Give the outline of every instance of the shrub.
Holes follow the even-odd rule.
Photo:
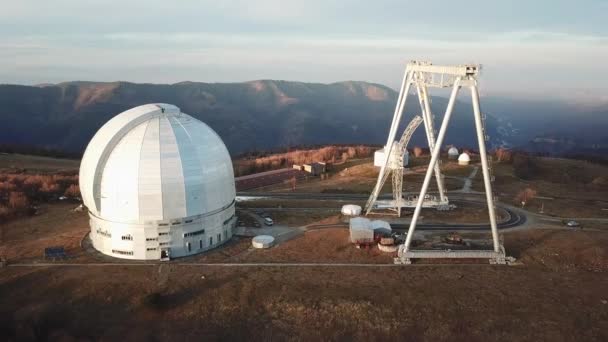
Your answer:
[[[9,193],[9,199],[8,203],[10,208],[12,208],[16,210],[22,210],[26,209],[29,205],[29,201],[25,194],[22,192],[18,192],[14,191]]]
[[[70,197],[80,197],[80,193],[79,186],[75,184],[71,184],[66,190],[64,194],[65,196]]]

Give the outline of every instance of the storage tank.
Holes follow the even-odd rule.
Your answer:
[[[180,111],[178,107],[168,104],[157,103],[138,106],[117,115],[100,128],[87,147],[81,163],[79,181],[84,204],[88,208],[91,229],[90,238],[94,248],[105,254],[115,257],[129,259],[166,259],[170,257],[191,255],[216,247],[231,238],[235,222],[235,190],[233,170],[230,156],[220,137],[206,124]]]
[[[352,204],[346,204],[348,205],[343,205],[341,211],[342,215],[349,216],[356,216],[360,215],[362,210],[361,206]]]

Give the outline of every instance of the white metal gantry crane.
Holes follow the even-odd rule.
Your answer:
[[[417,201],[404,244],[399,247],[396,263],[410,264],[412,258],[488,258],[493,263],[506,263],[504,248],[499,242],[491,180],[485,143],[486,137],[484,130],[484,119],[481,114],[477,79],[480,69],[480,65],[439,66],[425,62],[413,61],[407,64],[396,111],[389,134],[386,155],[390,156],[395,134],[403,113],[408,92],[412,84],[416,87],[419,96],[421,108],[427,129],[427,137],[434,137],[428,130],[432,120],[427,88],[444,88],[453,87],[436,141],[431,144],[430,138],[431,157]],[[484,183],[494,250],[481,250],[463,251],[447,250],[443,251],[429,250],[409,250],[412,240],[433,172],[440,184],[440,174],[437,170],[441,149],[455,103],[456,97],[461,87],[468,87],[471,93],[473,112]],[[382,177],[386,171],[386,162],[379,173]]]
[[[380,170],[376,184],[365,206],[366,215],[370,213],[374,208],[389,209],[395,210],[398,216],[401,216],[401,209],[405,207],[414,208],[419,198],[415,197],[407,200],[403,198],[403,157],[412,134],[419,125],[421,121],[424,122],[425,131],[430,151],[434,151],[435,143],[434,117],[430,106],[431,100],[427,88],[434,85],[427,82],[428,74],[421,70],[414,70],[413,66],[430,65],[430,63],[418,62],[414,61],[407,64],[386,145],[384,149],[385,160]],[[400,124],[402,115],[405,109],[405,104],[412,85],[416,87],[422,118],[416,116],[405,129],[399,142],[394,141],[397,130]],[[436,179],[439,197],[425,195],[423,199],[423,207],[435,207],[439,209],[450,208],[439,163],[437,163],[432,167]],[[381,191],[390,174],[393,175],[392,189],[393,195],[393,200],[389,201],[378,200]]]

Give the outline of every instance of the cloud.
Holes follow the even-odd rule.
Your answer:
[[[412,59],[423,59],[452,64],[473,62],[484,64],[483,85],[488,91],[550,92],[556,89],[588,89],[603,94],[608,88],[602,81],[608,77],[608,68],[602,67],[608,58],[608,29],[605,25],[600,5],[593,3],[582,6],[563,1],[548,1],[509,3],[470,0],[470,6],[449,6],[439,1],[370,1],[357,0],[346,2],[326,0],[296,1],[180,1],[178,5],[170,1],[144,0],[114,2],[110,0],[82,1],[57,0],[53,2],[23,0],[5,3],[0,14],[0,77],[5,81],[20,83],[40,83],[77,79],[157,82],[198,81],[238,81],[259,78],[271,78],[329,82],[351,79],[365,80],[397,86],[405,61]],[[526,4],[526,10],[511,13]]]

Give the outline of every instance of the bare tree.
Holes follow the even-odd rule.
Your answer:
[[[80,190],[78,185],[72,184],[74,185],[69,185],[71,186],[67,188],[64,195],[70,197],[79,197],[80,195]]]
[[[9,207],[18,210],[26,209],[29,204],[29,202],[27,198],[23,192],[11,192],[9,195]]]
[[[537,191],[533,189],[529,188],[525,188],[517,194],[516,199],[517,201],[521,203],[522,208],[537,195]]]
[[[505,162],[509,163],[512,162],[512,152],[509,150],[503,148],[499,148],[496,152],[496,157],[499,162]]]
[[[349,154],[347,152],[343,152],[345,153],[342,153],[341,159],[343,163],[347,161],[348,161],[349,157]]]

